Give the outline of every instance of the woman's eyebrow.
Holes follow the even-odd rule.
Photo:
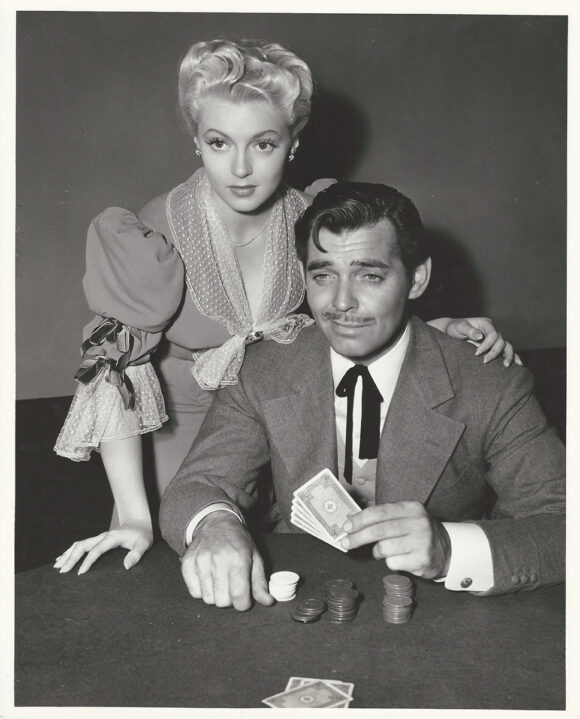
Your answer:
[[[253,140],[268,134],[272,134],[279,138],[280,134],[276,130],[272,129],[267,129],[256,133],[249,139]],[[209,133],[216,133],[222,135],[228,139],[232,139],[229,135],[223,131],[217,128],[209,128],[204,131],[204,135],[207,135]]]

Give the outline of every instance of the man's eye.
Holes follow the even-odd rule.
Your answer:
[[[379,282],[383,280],[383,277],[379,275],[372,273],[365,273],[364,278],[371,282]]]
[[[317,282],[324,282],[329,280],[331,276],[327,273],[323,273],[319,272],[312,275],[312,279]]]

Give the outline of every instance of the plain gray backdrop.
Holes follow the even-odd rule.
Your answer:
[[[288,179],[301,187],[318,177],[386,182],[413,198],[433,239],[436,273],[422,315],[482,314],[491,316],[505,335],[520,349],[565,346],[567,21],[565,17],[319,14],[18,12],[17,31],[17,399],[72,395],[83,325],[91,318],[81,291],[86,228],[93,216],[111,204],[135,209],[187,178],[199,165],[176,109],[176,73],[180,58],[193,42],[219,36],[266,38],[287,45],[309,63],[317,84],[313,116]]]

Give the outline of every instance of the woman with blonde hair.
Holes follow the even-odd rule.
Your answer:
[[[77,461],[89,459],[92,449],[99,449],[116,504],[111,530],[75,543],[56,560],[55,567],[66,573],[86,554],[78,572],[84,574],[101,554],[117,546],[129,549],[123,565],[130,569],[153,543],[152,519],[144,485],[141,435],[152,431],[157,490],[161,494],[180,465],[198,431],[216,388],[235,383],[247,343],[263,340],[290,343],[312,318],[296,311],[305,297],[294,245],[294,224],[309,202],[309,196],[282,183],[286,161],[292,161],[299,145],[299,134],[309,119],[313,79],[306,63],[277,43],[217,40],[194,44],[184,57],[179,70],[179,99],[181,111],[194,139],[195,153],[204,163],[187,181],[145,205],[137,214],[115,207],[105,210],[90,225],[87,242],[87,269],[82,285],[95,318],[84,328],[83,361],[75,376],[79,383],[69,413],[56,443],[55,452]],[[444,318],[431,323],[454,336],[482,341],[478,351],[491,360],[503,351],[506,363],[513,360],[513,350],[483,317],[467,321]],[[163,340],[153,367],[150,357]]]

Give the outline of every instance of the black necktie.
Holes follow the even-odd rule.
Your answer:
[[[344,474],[347,484],[352,484],[352,448],[353,408],[355,387],[359,376],[363,377],[363,385],[360,442],[359,458],[372,459],[377,457],[380,435],[380,405],[383,399],[367,367],[363,365],[357,364],[348,370],[336,388],[336,394],[341,397],[347,397],[347,411]]]

